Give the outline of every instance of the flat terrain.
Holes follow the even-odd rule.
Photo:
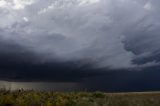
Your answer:
[[[160,106],[160,92],[154,92],[128,93],[107,93],[95,92],[91,93],[83,92],[67,92],[69,93],[61,92],[54,92],[38,91],[28,90],[26,91],[22,90],[12,91],[4,90],[0,90],[0,106]]]

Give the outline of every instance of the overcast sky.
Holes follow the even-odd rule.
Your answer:
[[[21,79],[35,80],[36,78],[42,80],[48,80],[52,79],[56,81],[77,81],[80,79],[90,76],[94,76],[98,73],[102,73],[114,70],[141,71],[150,70],[154,74],[154,70],[151,70],[151,66],[154,69],[160,66],[160,14],[160,0],[0,0],[0,68],[1,78]]]

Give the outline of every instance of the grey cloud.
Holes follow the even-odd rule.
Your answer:
[[[113,69],[128,68],[137,68],[147,66],[153,66],[158,64],[160,60],[155,60],[155,56],[159,53],[159,29],[160,25],[159,20],[160,15],[158,15],[159,8],[158,4],[160,3],[158,0],[113,0],[100,0],[97,2],[80,5],[81,0],[49,0],[45,1],[35,0],[33,4],[27,5],[24,9],[16,10],[8,8],[0,8],[1,13],[0,14],[1,18],[0,20],[2,24],[0,26],[1,32],[0,36],[1,42],[5,40],[11,40],[25,49],[30,51],[39,56],[36,61],[53,62],[56,61],[66,62],[75,61],[87,61],[83,63],[91,63],[96,68],[109,68]],[[139,61],[144,60],[143,54],[145,54],[149,52],[151,56],[147,57],[146,61],[140,63]],[[23,20],[25,16],[28,21]]]

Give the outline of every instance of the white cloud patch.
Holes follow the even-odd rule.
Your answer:
[[[26,7],[24,6],[31,5],[33,2],[33,0],[11,0],[13,1],[7,0],[0,0],[0,7],[3,8],[8,8],[15,9],[16,10],[23,9]]]
[[[79,5],[86,5],[87,3],[87,5],[96,3],[100,1],[101,0],[79,0]]]
[[[0,36],[0,38],[6,39],[7,41],[14,40],[14,42],[35,53],[38,55],[43,55],[39,59],[39,61],[58,61],[85,61],[84,63],[88,62],[94,64],[95,67],[108,67],[112,69],[127,68],[133,68],[140,66],[132,62],[136,58],[143,58],[140,56],[146,52],[150,51],[151,54],[160,48],[158,45],[160,37],[158,28],[160,27],[159,18],[158,11],[159,9],[153,1],[149,3],[145,0],[78,0],[45,0],[47,1],[39,0],[16,0],[10,1],[0,0],[0,29],[4,32]],[[158,65],[155,61],[150,63],[150,61],[141,65],[145,66]],[[153,11],[146,11],[146,10],[151,10],[153,7],[158,9],[154,9]]]
[[[6,1],[2,0],[0,2],[0,7],[2,8],[6,7],[7,3]]]
[[[153,8],[151,3],[149,2],[148,2],[144,5],[144,9],[148,10],[152,10]]]
[[[27,22],[30,20],[26,17],[23,17],[23,19],[26,23]]]

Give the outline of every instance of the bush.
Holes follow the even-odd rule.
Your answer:
[[[105,94],[100,92],[96,92],[91,95],[95,98],[105,98]]]

